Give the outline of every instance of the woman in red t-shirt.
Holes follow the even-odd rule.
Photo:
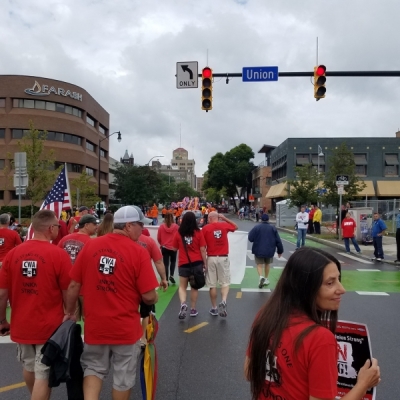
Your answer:
[[[336,327],[341,297],[345,292],[340,280],[341,266],[337,258],[324,251],[305,247],[296,251],[289,259],[273,293],[255,319],[251,331],[245,366],[245,373],[251,384],[252,400],[259,400],[277,398],[303,400],[311,400],[334,399],[337,394],[337,380],[338,376],[337,363],[337,344],[334,334]],[[372,366],[368,359],[359,372],[357,383],[353,389],[342,398],[342,400],[360,400],[369,388],[376,386],[380,380],[380,373],[376,358],[372,360]]]
[[[187,310],[186,297],[188,282],[193,268],[195,274],[203,274],[206,269],[206,243],[203,234],[197,226],[196,218],[194,212],[186,212],[183,217],[181,224],[173,239],[172,246],[173,250],[179,250],[178,266],[179,272],[179,296],[181,303],[179,315],[179,319],[185,319]],[[191,288],[191,307],[190,316],[195,318],[198,314],[196,307],[198,293],[197,289]]]

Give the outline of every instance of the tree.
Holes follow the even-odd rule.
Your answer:
[[[44,147],[47,135],[47,131],[40,131],[34,128],[34,124],[30,119],[28,133],[18,142],[21,152],[26,152],[27,168],[27,173],[29,177],[28,182],[28,186],[26,192],[26,196],[31,202],[31,216],[33,216],[33,206],[44,200],[48,191],[54,183],[59,173],[61,172],[62,166],[55,170],[54,171],[55,157],[55,153],[53,149],[49,150]]]
[[[313,168],[312,164],[308,164],[303,166],[294,168],[295,173],[297,178],[288,180],[287,182],[290,186],[290,204],[299,207],[306,204],[313,203],[317,203],[318,199],[318,193],[317,191],[319,178],[317,170]]]
[[[325,196],[323,198],[323,202],[327,205],[332,205],[339,208],[339,200],[338,189],[336,185],[336,175],[349,175],[349,184],[345,186],[345,192],[342,197],[344,203],[350,200],[366,187],[366,185],[363,180],[356,176],[355,171],[354,153],[349,149],[345,143],[342,143],[337,149],[333,149],[331,154],[328,158],[328,164],[329,168],[325,175],[324,183],[324,187],[327,191]]]
[[[197,197],[198,193],[190,186],[189,182],[185,181],[176,184],[175,193],[174,192],[174,197],[176,201],[180,201],[185,197]]]
[[[79,176],[71,181],[71,202],[73,202],[79,197],[79,201],[80,205],[85,205],[89,207],[95,204],[101,200],[96,193],[98,187],[97,183],[90,182],[91,176],[87,175],[86,171],[83,171]]]
[[[246,189],[251,186],[251,172],[255,165],[250,160],[254,157],[254,153],[250,147],[245,144],[240,144],[224,154],[220,153],[215,154],[211,159],[208,166],[207,178],[203,186],[204,190],[211,188],[215,189],[218,191],[224,188],[228,196],[232,198],[236,196],[240,199]]]
[[[210,188],[205,191],[207,201],[209,201],[218,204],[220,203],[221,199],[224,195],[225,190],[224,189],[218,190],[214,188]]]
[[[116,186],[114,197],[121,200],[123,204],[142,205],[150,203],[157,203],[160,199],[160,189],[162,185],[162,179],[158,173],[147,166],[133,166],[120,164],[115,168],[113,184]]]

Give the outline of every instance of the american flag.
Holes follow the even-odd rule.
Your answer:
[[[68,180],[66,166],[64,165],[55,183],[40,208],[40,210],[45,209],[51,210],[55,212],[57,218],[60,218],[61,211],[64,210],[71,209],[70,193]],[[31,224],[28,230],[27,239],[28,240],[33,238],[33,230]]]

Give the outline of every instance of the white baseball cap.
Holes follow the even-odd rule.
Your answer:
[[[114,214],[114,224],[121,223],[137,222],[141,222],[144,224],[149,224],[153,221],[150,219],[146,218],[140,208],[136,206],[124,206],[117,210]]]

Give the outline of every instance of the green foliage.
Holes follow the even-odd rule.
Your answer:
[[[189,182],[185,181],[184,182],[180,182],[176,184],[174,195],[175,202],[176,201],[180,201],[185,197],[193,197],[198,196],[198,194],[195,190],[191,188]]]
[[[210,188],[205,191],[207,201],[212,202],[216,204],[219,204],[221,201],[221,199],[224,195],[224,189],[220,190],[218,190],[214,188]]]
[[[95,204],[101,200],[96,193],[98,188],[98,184],[90,181],[92,177],[88,175],[84,170],[78,177],[70,181],[71,193],[71,202],[77,206],[84,205],[90,207]],[[77,194],[79,190],[79,204],[76,204]]]
[[[313,203],[317,203],[318,199],[317,189],[318,187],[318,181],[319,179],[317,170],[310,164],[299,167],[295,167],[294,170],[296,173],[297,179],[288,180],[287,182],[290,186],[290,201],[291,205],[298,207],[302,205]]]
[[[18,218],[18,206],[2,206],[1,209],[1,214],[11,212],[15,218]],[[31,206],[29,205],[21,207],[21,218],[31,218]],[[35,214],[38,210],[39,212],[39,207],[35,206],[33,206],[33,214]]]
[[[323,202],[327,205],[339,206],[339,197],[336,182],[336,176],[343,174],[349,176],[349,185],[344,186],[345,191],[342,197],[343,204],[350,200],[366,187],[366,185],[362,179],[358,178],[355,174],[355,165],[353,152],[349,149],[345,143],[342,143],[337,149],[333,149],[331,154],[328,158],[328,162],[329,170],[325,173],[324,186],[327,190],[326,194],[323,198]]]
[[[26,152],[27,164],[27,172],[29,176],[28,185],[26,192],[26,196],[31,202],[31,207],[44,201],[47,193],[54,183],[62,168],[62,165],[56,170],[54,170],[55,156],[54,150],[45,149],[44,146],[47,135],[47,131],[40,131],[34,128],[34,123],[29,120],[29,132],[18,143],[21,152]],[[32,216],[33,214],[33,207],[32,209]]]
[[[212,188],[218,191],[224,188],[227,195],[232,198],[238,196],[239,199],[247,187],[251,186],[251,172],[255,166],[250,160],[254,157],[254,153],[250,147],[245,144],[240,144],[224,154],[220,153],[220,152],[214,155],[209,162],[207,176],[203,185],[203,191]],[[237,187],[241,188],[241,192],[240,194]]]

